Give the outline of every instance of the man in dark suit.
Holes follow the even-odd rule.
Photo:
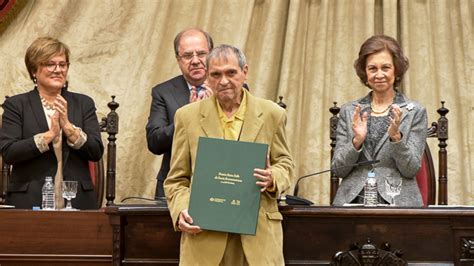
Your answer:
[[[170,165],[171,151],[174,128],[174,116],[177,109],[191,102],[195,102],[208,97],[213,93],[203,85],[206,78],[206,67],[205,65],[206,57],[213,48],[213,41],[210,35],[202,30],[198,29],[188,29],[178,33],[174,40],[174,49],[177,62],[182,74],[169,80],[155,86],[152,90],[152,102],[146,130],[148,149],[153,153],[159,155],[163,155],[161,166],[157,176],[157,182],[155,195],[155,199],[164,198],[163,183],[169,171]]]

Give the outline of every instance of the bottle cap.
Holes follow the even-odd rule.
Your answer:
[[[368,177],[373,178],[375,177],[375,172],[371,171],[368,172]]]

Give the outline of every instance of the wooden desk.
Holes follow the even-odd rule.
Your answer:
[[[403,257],[411,263],[443,263],[459,265],[474,265],[474,208],[445,208],[413,209],[381,208],[368,209],[362,208],[298,207],[282,206],[281,210],[284,216],[284,254],[287,265],[305,264],[312,265],[327,265],[336,251],[346,251],[353,242],[365,243],[368,237],[378,246],[385,242],[391,243],[392,250],[398,249],[404,253]],[[169,215],[166,207],[146,206],[112,207],[107,209],[114,232],[113,265],[151,263],[177,264],[179,257],[179,243],[180,233],[173,232]]]
[[[159,264],[179,264],[179,251],[180,233],[174,232],[169,212],[166,206],[146,205],[138,206],[123,206],[107,207],[106,212],[110,218],[110,222],[113,228],[113,238],[114,242],[113,249],[113,265],[148,264],[146,263]]]
[[[474,208],[448,208],[444,207],[417,209],[380,208],[358,208],[302,207],[298,208],[284,207],[280,209],[284,217],[283,227],[284,233],[284,253],[288,265],[305,262],[310,264],[327,263],[337,251],[347,251],[352,243],[357,242],[364,245],[369,237],[371,241],[379,246],[386,242],[390,244],[393,250],[402,250],[404,259],[411,263],[427,262],[429,266],[435,263],[442,263],[460,265],[474,265]]]
[[[13,265],[111,265],[112,259],[112,229],[107,216],[103,211],[82,211],[72,212],[50,211],[12,210],[1,209],[0,214],[0,266]]]

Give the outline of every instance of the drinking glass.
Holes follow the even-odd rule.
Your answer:
[[[71,199],[75,198],[77,193],[78,181],[62,181],[62,197],[66,199],[67,200],[67,204],[65,208],[64,208],[60,210],[69,211],[77,211],[77,209],[73,208],[72,207],[71,203]]]
[[[394,198],[399,195],[400,195],[402,187],[402,179],[394,180],[390,178],[386,178],[385,181],[385,186],[387,195],[391,197],[391,201],[390,204],[391,206],[395,206]]]

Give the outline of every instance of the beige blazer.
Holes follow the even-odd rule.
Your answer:
[[[269,144],[271,168],[277,189],[274,193],[262,192],[256,236],[241,235],[243,249],[249,265],[284,265],[283,252],[282,215],[278,210],[277,199],[278,195],[289,188],[290,180],[293,176],[294,166],[287,144],[285,129],[286,115],[284,110],[273,102],[255,97],[245,90],[243,90],[247,95],[247,107],[240,139],[243,141],[263,143]],[[223,138],[223,132],[219,122],[216,99],[213,95],[210,99],[184,106],[177,111],[175,117],[175,127],[170,172],[165,180],[164,187],[170,212],[175,230],[179,230],[176,226],[179,214],[184,209],[189,207],[190,190],[196,155],[199,136],[218,138]],[[218,265],[223,256],[227,240],[227,233],[211,231],[204,231],[195,235],[185,233],[181,234],[180,265]]]

